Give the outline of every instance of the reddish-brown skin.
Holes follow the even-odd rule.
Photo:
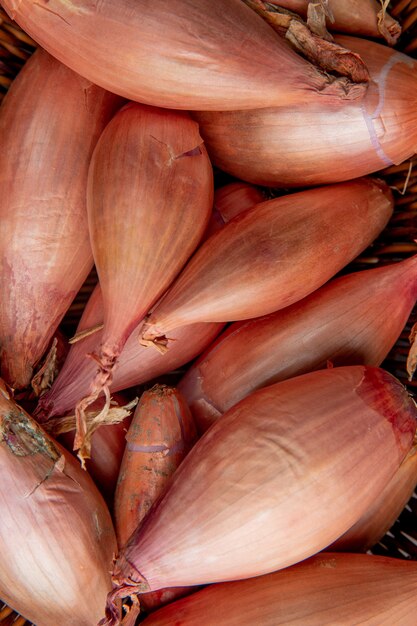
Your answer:
[[[381,10],[381,3],[376,0],[328,0],[327,4],[332,14],[334,21],[327,19],[327,27],[331,30],[349,33],[356,36],[375,37],[379,37],[384,36],[378,25],[378,14]],[[307,8],[310,0],[269,0],[270,4],[275,4],[299,14],[303,17],[307,17]],[[384,16],[383,25],[388,32],[389,43],[393,44],[397,40],[401,33],[401,28],[398,22],[395,20],[386,12]]]
[[[125,344],[114,371],[113,379],[110,389],[112,393],[144,383],[181,366],[195,358],[212,342],[225,325],[218,323],[207,324],[200,323],[177,329],[171,333],[172,347],[164,355],[153,349],[142,347],[139,342],[141,323],[133,332]],[[97,368],[96,363],[85,355],[98,350],[102,336],[102,330],[72,345],[67,358],[57,378],[52,386],[39,400],[36,416],[39,421],[44,422],[50,417],[61,416],[74,409],[79,398],[87,394],[91,380]],[[98,286],[93,292],[87,304],[78,327],[77,332],[91,328],[103,322],[103,303],[100,289]]]
[[[197,439],[195,426],[189,409],[178,390],[158,385],[143,393],[126,437],[126,446],[121,467],[116,491],[114,508],[116,529],[119,547],[122,548],[135,530],[140,526],[153,505],[158,501],[168,486],[172,476]],[[163,589],[145,595],[140,602],[142,609],[153,610],[190,592],[188,588]]]
[[[54,626],[61,624],[72,626],[92,626],[101,618],[107,593],[111,587],[109,573],[116,548],[116,540],[110,516],[104,501],[87,473],[82,471],[77,461],[39,427],[30,416],[15,404],[0,380],[0,466],[1,470],[0,501],[1,510],[0,541],[1,547],[0,598],[33,623],[42,626]]]
[[[368,555],[338,554],[320,554],[288,569],[253,579],[210,586],[153,614],[143,622],[144,626],[246,626],[324,626],[368,624],[374,626],[414,626],[417,606],[415,596],[417,580],[417,566],[416,562]]]
[[[196,444],[175,474],[169,489],[125,547],[116,562],[113,574],[115,589],[109,599],[108,624],[118,624],[118,615],[112,601],[119,596],[170,586],[202,584],[247,578],[267,573],[294,564],[323,549],[349,528],[360,517],[391,478],[410,449],[416,429],[417,408],[405,389],[394,377],[380,369],[361,366],[351,366],[318,371],[261,389],[239,403],[214,424]],[[309,509],[308,526],[305,520],[306,501]]]
[[[2,294],[0,302],[0,347],[1,375],[13,388],[23,388],[30,383],[35,365],[43,355],[59,323],[90,270],[93,262],[88,233],[86,203],[87,172],[92,153],[100,134],[121,102],[120,98],[108,93],[77,75],[43,51],[39,49],[27,63],[13,84],[2,105],[0,113],[1,150],[0,155],[0,286]]]
[[[235,321],[264,315],[293,304],[322,285],[373,241],[387,223],[393,208],[392,194],[386,184],[368,179],[359,179],[351,182],[314,189],[266,201],[238,216],[211,237],[201,246],[163,298],[152,311],[142,332],[143,339],[150,340],[167,337],[172,329],[188,324],[205,321]]]
[[[417,298],[417,256],[401,263],[343,276],[329,283],[295,304],[265,317],[233,324],[206,351],[186,373],[179,386],[193,413],[199,432],[204,432],[218,417],[243,398],[263,386],[317,369],[325,368],[329,362],[336,366],[353,364],[380,365],[403,329]]]
[[[168,4],[163,0],[103,0],[96,2],[81,0],[0,0],[2,4],[12,18],[43,47],[75,71],[103,87],[127,98],[156,106],[190,110],[229,110],[270,106],[277,99],[284,104],[312,99],[336,101],[362,97],[365,85],[352,85],[343,78],[330,77],[322,73],[296,53],[258,16],[240,0],[223,0],[220,4],[211,0],[171,0]]]
[[[104,303],[104,327],[101,345],[95,356],[100,369],[92,379],[88,397],[81,399],[76,408],[77,426],[75,446],[80,449],[80,458],[88,457],[88,440],[85,436],[85,410],[103,390],[107,395],[114,366],[129,336],[148,310],[166,290],[198,245],[209,220],[213,199],[213,171],[196,124],[187,113],[154,108],[129,102],[113,119],[102,134],[93,155],[89,170],[87,200],[90,238]]]
[[[119,546],[123,546],[141,523],[164,491],[172,475],[183,460],[197,439],[194,423],[189,409],[178,390],[163,385],[156,385],[143,393],[126,436],[126,446],[119,475],[114,505],[117,537]]]
[[[398,164],[414,154],[417,146],[417,63],[414,59],[380,44],[346,36],[339,36],[336,41],[361,55],[369,70],[372,79],[362,102],[325,105],[309,103],[288,107],[265,108],[252,111],[194,113],[212,160],[219,168],[253,184],[283,187],[302,187],[348,180],[380,170],[394,163]]]
[[[217,189],[214,194],[214,202],[212,215],[204,235],[204,240],[219,230],[232,219],[241,213],[251,208],[265,200],[265,196],[263,192],[255,187],[241,182],[234,182]]]
[[[116,424],[103,425],[96,430],[92,437],[92,444],[91,457],[86,463],[86,468],[88,472],[92,477],[111,510],[113,509],[113,501],[118,477],[126,443],[125,437],[131,421],[131,416],[127,416],[123,421]],[[66,449],[74,454],[73,447],[75,432],[72,431],[59,436],[59,440],[66,448]],[[112,409],[116,405],[120,407],[124,406],[129,401],[120,394],[116,394],[112,396]],[[99,398],[88,410],[99,412],[103,407],[103,398]]]
[[[222,323],[204,324],[205,323],[177,329],[171,333],[172,340],[170,350],[164,354],[153,350],[146,349],[139,344],[140,324],[133,332],[127,341],[118,361],[110,388],[112,392],[125,389],[153,379],[190,361],[209,345],[222,328]],[[95,364],[84,355],[98,350],[102,335],[101,331],[71,346],[70,354],[51,390],[40,399],[36,416],[43,421],[49,416],[64,414],[69,410],[73,409],[79,398],[87,395],[89,382],[93,376]],[[237,182],[226,185],[215,192],[212,215],[202,240],[221,229],[230,219],[265,199],[262,191],[244,183]],[[89,329],[103,322],[103,304],[100,290],[97,286],[88,302],[78,327],[77,333]]]

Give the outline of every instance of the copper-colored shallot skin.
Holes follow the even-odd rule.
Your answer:
[[[38,50],[28,61],[14,82],[2,105],[0,113],[0,184],[2,191],[0,199],[0,286],[3,294],[0,303],[0,347],[1,375],[14,388],[22,388],[30,384],[34,367],[43,355],[58,325],[89,272],[93,263],[88,231],[86,201],[87,177],[91,156],[100,134],[122,101],[73,72],[42,50]]]
[[[213,163],[222,170],[253,184],[287,188],[327,184],[356,178],[402,162],[414,155],[417,145],[417,63],[415,59],[381,44],[347,36],[338,36],[336,41],[360,54],[369,69],[371,81],[362,101],[336,104],[310,103],[287,107],[278,106],[249,111],[209,112],[194,113]]]
[[[261,316],[293,304],[322,285],[371,243],[386,225],[393,209],[392,193],[384,182],[363,178],[354,181],[312,189],[263,202],[233,219],[202,245],[164,296],[151,312],[142,332],[145,341],[154,340],[158,342],[160,337],[169,338],[169,330],[195,322],[234,321]]]
[[[127,0],[91,2],[84,0],[1,0],[2,5],[13,19],[44,48],[81,75],[109,90],[129,99],[156,106],[189,110],[229,110],[270,106],[278,98],[280,102],[293,103],[309,99],[330,102],[362,97],[366,87],[365,83],[351,83],[342,77],[327,76],[295,52],[258,16],[240,0],[222,0],[221,4],[208,0],[170,0],[169,5],[163,0]]]
[[[0,466],[1,474],[0,497],[1,513],[0,536],[1,550],[0,597],[28,620],[40,626],[55,626],[60,623],[70,626],[92,626],[101,618],[107,592],[111,589],[110,571],[116,549],[116,539],[109,512],[101,496],[87,473],[81,470],[77,460],[43,431],[29,415],[15,403],[1,380],[0,395]]]
[[[398,263],[342,276],[328,283],[297,303],[264,317],[232,324],[188,370],[178,385],[190,407],[200,433],[204,432],[218,417],[247,395],[264,386],[332,364],[336,366],[353,364],[380,365],[391,349],[404,327],[417,298],[417,256]]]
[[[249,626],[257,625],[268,626],[324,626],[363,624],[375,626],[414,626],[416,609],[415,588],[417,581],[417,566],[415,562],[369,555],[336,554],[320,554],[288,569],[248,580],[212,585],[155,613],[143,622],[144,626],[172,626],[175,622],[185,626]]]
[[[391,478],[410,449],[416,429],[417,408],[405,389],[394,377],[379,368],[351,366],[317,371],[279,383],[255,392],[236,405],[215,423],[195,445],[174,475],[170,488],[118,556],[113,572],[114,590],[109,598],[106,624],[118,624],[118,612],[114,604],[115,598],[168,586],[204,584],[253,577],[283,568],[300,561],[323,549],[349,528],[368,508],[376,496]],[[308,527],[305,521],[305,501],[309,503]]]

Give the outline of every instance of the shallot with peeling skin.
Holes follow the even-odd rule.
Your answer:
[[[309,4],[323,4],[328,15],[327,26],[330,30],[349,33],[356,36],[371,37],[384,37],[390,45],[394,45],[401,34],[401,25],[390,16],[388,12],[382,9],[381,4],[378,0],[320,0],[313,3],[308,0],[268,0],[269,4],[277,5],[294,12],[305,18],[307,15]]]
[[[125,448],[125,437],[131,421],[131,413],[137,401],[130,403],[120,394],[114,394],[112,398],[110,410],[111,420],[94,430],[91,439],[91,458],[86,461],[86,468],[111,509],[113,509],[113,500],[121,464]],[[44,428],[57,439],[68,451],[73,451],[73,446],[75,434],[75,415],[63,417],[59,417],[44,424]],[[89,408],[88,415],[91,419],[102,410],[104,403],[104,398],[99,398]]]
[[[2,292],[0,303],[0,347],[1,375],[12,388],[21,389],[30,384],[35,367],[47,348],[59,323],[92,267],[93,261],[88,232],[86,198],[88,168],[94,147],[102,131],[122,102],[120,98],[105,91],[73,72],[42,50],[37,50],[29,60],[14,82],[2,105],[0,112],[0,132],[2,148],[0,152],[0,221],[0,285]]]
[[[110,398],[108,388],[111,383],[113,369],[127,339],[139,322],[172,282],[200,241],[208,222],[213,202],[213,172],[196,124],[187,113],[154,108],[130,102],[115,116],[101,136],[93,155],[89,171],[87,201],[90,238],[102,293],[104,310],[104,328],[99,351],[94,357],[100,369],[92,381],[88,396],[81,400],[76,407],[77,427],[75,445],[81,460],[89,457],[89,442],[86,436],[85,410],[104,390],[107,400],[104,415]]]
[[[1,554],[0,579],[0,598],[29,620],[40,626],[55,626],[60,623],[69,626],[93,626],[101,616],[106,596],[112,585],[109,573],[116,548],[116,540],[110,516],[104,501],[87,473],[82,471],[76,459],[44,432],[27,413],[13,401],[5,385],[0,381],[0,468],[1,472],[0,495],[1,518],[0,533]]]
[[[120,470],[114,503],[115,525],[119,546],[122,547],[136,529],[144,520],[152,507],[160,498],[168,486],[172,476],[197,439],[196,429],[189,408],[179,392],[175,389],[162,385],[157,385],[143,393],[126,437],[126,446]],[[187,593],[188,588],[161,590],[145,595],[140,604],[145,607],[154,609]]]
[[[179,387],[190,407],[200,433],[204,431],[222,414],[243,398],[263,386],[317,369],[325,368],[329,361],[334,365],[380,365],[401,333],[417,299],[417,256],[395,264],[342,276],[330,282],[297,303],[264,317],[232,324],[191,367],[180,382]]]
[[[198,356],[217,336],[224,327],[223,323],[199,323],[176,329],[170,335],[172,342],[170,349],[164,353],[141,346],[139,340],[142,323],[139,323],[128,339],[120,355],[109,390],[112,394],[122,390],[142,384],[170,371],[182,366]],[[99,349],[103,330],[99,330],[72,344],[67,358],[52,387],[40,397],[35,413],[36,419],[42,423],[53,417],[59,417],[74,409],[80,397],[88,395],[90,381],[94,376],[97,367],[92,360],[84,358],[86,353],[91,353]],[[94,290],[85,308],[77,330],[77,334],[93,329],[102,324],[104,317],[103,301],[100,288],[98,285]]]
[[[165,295],[151,312],[141,333],[144,345],[152,343],[166,345],[172,329],[196,322],[234,321],[261,316],[290,305],[306,296],[322,285],[371,243],[385,226],[393,210],[392,194],[385,183],[364,178],[347,183],[308,190],[263,202],[233,219],[219,232],[214,234],[200,247]]]
[[[186,626],[288,626],[326,626],[362,624],[377,625],[414,626],[416,607],[415,590],[417,582],[417,566],[416,562],[370,555],[336,554],[320,554],[290,568],[253,579],[212,585],[203,590],[158,611],[143,621],[144,626],[171,626],[175,624]]]
[[[113,570],[114,591],[108,597],[107,618],[100,623],[113,626],[120,623],[120,614],[115,602],[117,598],[170,586],[203,584],[253,577],[283,568],[300,561],[323,549],[355,523],[391,478],[411,448],[416,429],[417,408],[404,387],[391,375],[378,368],[351,366],[318,371],[288,380],[257,391],[236,405],[216,422],[195,445],[174,475],[169,489],[119,554]],[[309,502],[308,526],[305,521],[305,504]]]
[[[249,111],[217,112],[204,112],[194,113],[213,163],[223,170],[241,179],[254,184],[281,187],[300,187],[330,183],[356,178],[402,162],[417,151],[417,60],[377,43],[346,36],[338,36],[337,40],[361,55],[370,71],[371,81],[363,101],[328,106],[324,103],[309,103],[288,107],[278,106]]]
[[[330,75],[318,69],[295,52],[258,16],[240,0],[223,0],[220,4],[211,0],[170,0],[168,5],[165,0],[116,0],[102,0],[98,3],[85,0],[0,0],[3,7],[35,41],[79,74],[108,90],[127,98],[148,104],[176,109],[225,110],[271,106],[276,102],[291,104],[312,100],[335,102],[348,99],[361,99],[366,89],[366,82],[355,83],[340,75]]]
[[[148,350],[139,344],[138,338],[141,330],[141,322],[128,339],[121,353],[109,391],[114,392],[141,384],[177,368],[194,359],[213,341],[223,327],[221,323],[199,323],[177,329],[170,333],[172,340],[170,350],[162,354],[154,350]],[[82,340],[77,341],[71,346],[69,355],[57,379],[51,389],[44,394],[40,400],[36,412],[36,417],[42,422],[53,416],[63,415],[74,408],[79,398],[85,396],[88,392],[89,381],[94,374],[94,364],[84,358],[85,353],[97,351],[102,335],[101,330],[94,331],[102,325],[104,317],[103,302],[100,287],[96,286],[85,308],[77,329],[76,337],[85,336]],[[247,210],[265,199],[262,191],[245,183],[235,182],[215,190],[212,215],[202,240],[220,229],[235,216]]]

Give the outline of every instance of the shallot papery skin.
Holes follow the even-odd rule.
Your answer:
[[[91,458],[86,461],[86,468],[112,511],[115,491],[126,442],[126,434],[131,422],[131,415],[127,415],[122,421],[103,425],[93,432],[92,439]],[[75,420],[74,428],[59,436],[59,440],[67,450],[73,453],[73,446],[75,434]],[[129,402],[120,394],[114,394],[112,398],[112,404],[111,409],[122,407]],[[104,398],[100,398],[88,408],[93,413],[99,413],[104,404]],[[58,428],[60,423],[56,421]],[[50,424],[46,424],[47,429]]]
[[[218,417],[243,398],[263,386],[317,369],[325,368],[329,362],[335,365],[380,365],[403,330],[417,298],[417,256],[395,264],[342,276],[328,283],[299,302],[268,316],[233,324],[221,335],[191,367],[180,382],[179,387],[190,407],[200,433],[204,432]]]
[[[277,101],[288,104],[313,99],[334,101],[361,98],[367,83],[353,83],[341,76],[330,76],[320,71],[290,48],[267,24],[240,0],[224,0],[220,3],[210,0],[170,0],[169,5],[163,0],[127,0],[91,2],[87,0],[1,0],[1,4],[12,18],[43,47],[76,72],[108,90],[133,100],[157,106],[179,109],[224,110],[270,106]]]
[[[165,295],[151,312],[142,332],[143,341],[166,342],[172,329],[195,322],[234,321],[261,316],[290,305],[306,296],[322,285],[372,242],[385,226],[393,210],[392,193],[384,182],[367,179],[359,179],[352,182],[309,190],[263,202],[233,219],[220,231],[211,236],[197,251]]]
[[[88,442],[85,437],[84,410],[103,390],[107,396],[114,366],[130,334],[175,278],[197,246],[205,230],[212,210],[213,194],[213,171],[196,124],[186,112],[159,109],[130,102],[112,119],[99,139],[89,168],[87,200],[89,230],[92,248],[103,298],[104,314],[104,327],[100,347],[95,356],[100,369],[91,382],[90,393],[77,404],[76,411],[78,421],[75,446],[80,449],[80,457],[88,457]]]
[[[152,506],[164,491],[170,479],[197,439],[196,429],[189,408],[179,392],[175,389],[162,385],[157,385],[142,394],[126,436],[126,445],[118,480],[115,498],[115,517],[117,538],[120,546],[124,545],[146,516]]]
[[[120,98],[105,91],[73,72],[42,50],[37,50],[15,80],[2,105],[0,112],[0,186],[2,190],[0,197],[0,285],[2,292],[0,303],[0,347],[1,375],[11,387],[20,389],[30,384],[34,367],[43,355],[58,325],[93,265],[93,261],[88,232],[86,198],[88,168],[95,145],[102,131],[121,102]]]
[[[360,54],[369,69],[371,80],[366,94],[361,102],[332,105],[309,103],[288,107],[279,106],[249,111],[219,112],[194,113],[213,163],[223,170],[253,184],[282,187],[301,187],[335,182],[356,178],[404,161],[415,153],[417,145],[417,63],[415,59],[378,43],[346,36],[338,36],[337,41]]]
[[[119,546],[122,547],[145,518],[151,508],[167,488],[172,476],[197,439],[196,429],[189,408],[178,390],[164,385],[155,385],[152,389],[143,392],[126,437],[126,445],[115,495],[114,512],[116,533]],[[149,610],[153,610],[190,592],[187,588],[170,588],[149,593],[141,597],[141,606]]]
[[[172,626],[177,623],[183,626],[263,626],[351,626],[361,624],[377,626],[414,626],[417,606],[415,591],[417,580],[417,566],[415,562],[371,555],[341,554],[320,554],[290,568],[253,579],[212,585],[187,598],[174,603],[162,609],[145,619],[144,626]]]
[[[353,526],[328,548],[329,551],[352,552],[367,551],[382,539],[388,530],[392,527],[412,495],[417,485],[417,454],[414,447],[408,455],[385,488],[380,493],[366,512]]]
[[[221,323],[199,323],[176,329],[169,335],[172,339],[172,347],[164,354],[140,345],[139,341],[142,324],[140,323],[129,337],[120,355],[110,388],[111,393],[142,384],[170,371],[182,366],[198,356],[216,337],[225,325]],[[91,353],[99,349],[103,331],[99,331],[71,345],[68,356],[52,387],[40,397],[35,414],[38,421],[43,422],[52,417],[63,415],[74,409],[77,401],[88,393],[90,382],[97,368],[95,363],[90,359],[85,358],[85,353]],[[76,332],[87,330],[103,322],[104,316],[102,294],[98,285],[94,290],[86,306]]]
[[[324,0],[323,4],[325,4],[333,19],[327,19],[327,27],[331,30],[349,33],[356,36],[373,37],[384,37],[392,46],[397,40],[401,33],[401,27],[399,23],[389,15],[387,11],[382,11],[381,3],[376,0]],[[269,4],[275,4],[294,12],[305,18],[307,15],[307,9],[309,4],[309,0],[269,0]]]
[[[265,200],[265,196],[262,190],[242,182],[233,182],[217,189],[214,194],[213,211],[203,239],[207,238],[219,230],[232,219],[241,213],[251,208]]]
[[[391,478],[410,449],[416,429],[417,408],[404,387],[393,377],[381,369],[362,366],[351,366],[318,371],[288,380],[257,391],[236,405],[216,422],[194,446],[175,474],[169,489],[133,535],[117,558],[113,573],[114,591],[109,595],[106,624],[119,624],[119,614],[114,602],[118,597],[170,586],[195,585],[254,577],[292,565],[322,550],[356,522]],[[308,502],[308,525],[304,516]]]
[[[0,394],[0,465],[1,473],[0,496],[1,517],[0,532],[1,555],[0,574],[0,598],[26,618],[38,626],[94,626],[102,614],[106,596],[111,587],[110,570],[116,547],[115,535],[109,513],[103,500],[88,474],[82,471],[77,461],[41,429],[31,417],[15,404],[1,381]]]

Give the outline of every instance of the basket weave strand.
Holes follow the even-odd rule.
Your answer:
[[[389,168],[379,173],[394,190],[396,201],[395,211],[387,227],[377,240],[357,259],[346,270],[355,271],[401,260],[417,252],[417,170],[417,157],[409,161]],[[0,103],[18,72],[37,46],[35,42],[14,23],[0,7]],[[373,548],[372,553],[399,558],[417,559],[417,497],[415,493],[397,521],[380,543]],[[402,23],[403,33],[397,47],[411,56],[417,57],[417,0],[399,0],[391,2],[390,13]],[[382,366],[406,384],[412,396],[417,393],[417,381],[408,382],[406,374],[406,361],[409,345],[408,338],[412,325],[417,322],[417,307],[416,307],[396,344]],[[68,335],[72,334],[97,280],[96,272],[93,271],[82,288],[68,313],[61,324],[62,331]],[[0,602],[0,626],[29,626],[28,622]]]

